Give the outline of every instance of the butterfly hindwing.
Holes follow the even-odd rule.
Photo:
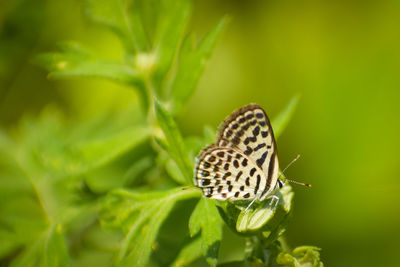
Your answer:
[[[251,199],[255,197],[256,194],[260,194],[266,188],[266,181],[262,172],[246,155],[236,149],[225,147],[210,146],[204,150],[199,157],[196,170],[196,185],[202,189],[204,195],[207,197],[220,200],[224,200],[228,199],[235,200]]]

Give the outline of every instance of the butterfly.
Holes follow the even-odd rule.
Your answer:
[[[201,189],[205,197],[218,200],[254,200],[263,200],[267,198],[278,198],[271,193],[277,188],[281,188],[284,184],[279,178],[279,165],[277,149],[273,131],[268,117],[263,109],[258,105],[254,104],[250,104],[235,111],[223,121],[220,127],[218,137],[216,142],[202,150],[197,159],[195,171],[195,185]]]

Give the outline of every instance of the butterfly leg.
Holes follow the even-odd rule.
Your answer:
[[[252,205],[258,198],[258,196],[256,196],[250,203],[246,208],[245,211],[246,213],[248,210]]]
[[[250,204],[246,207],[245,212],[249,211],[248,210],[256,200],[259,200],[262,194],[262,192],[258,193],[260,194],[255,195],[254,199],[250,202]]]
[[[279,202],[279,197],[275,195],[272,195],[266,198],[268,199],[268,198],[272,199],[270,203],[271,208],[274,209],[275,209]]]

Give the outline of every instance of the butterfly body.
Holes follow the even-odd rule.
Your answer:
[[[279,165],[275,140],[272,128],[269,120],[264,110],[259,105],[251,104],[237,110],[230,115],[221,125],[218,138],[215,144],[205,148],[198,157],[195,173],[195,183],[197,187],[201,188],[204,196],[214,199],[221,200],[262,200],[268,197],[278,184]]]

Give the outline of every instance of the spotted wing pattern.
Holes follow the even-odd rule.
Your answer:
[[[248,105],[232,113],[221,125],[218,139],[215,144],[203,150],[198,159],[196,170],[196,185],[202,189],[204,196],[221,200],[230,199],[235,200],[253,198],[257,196],[260,199],[264,199],[277,185],[279,166],[275,141],[273,131],[268,118],[263,109],[257,105]]]

